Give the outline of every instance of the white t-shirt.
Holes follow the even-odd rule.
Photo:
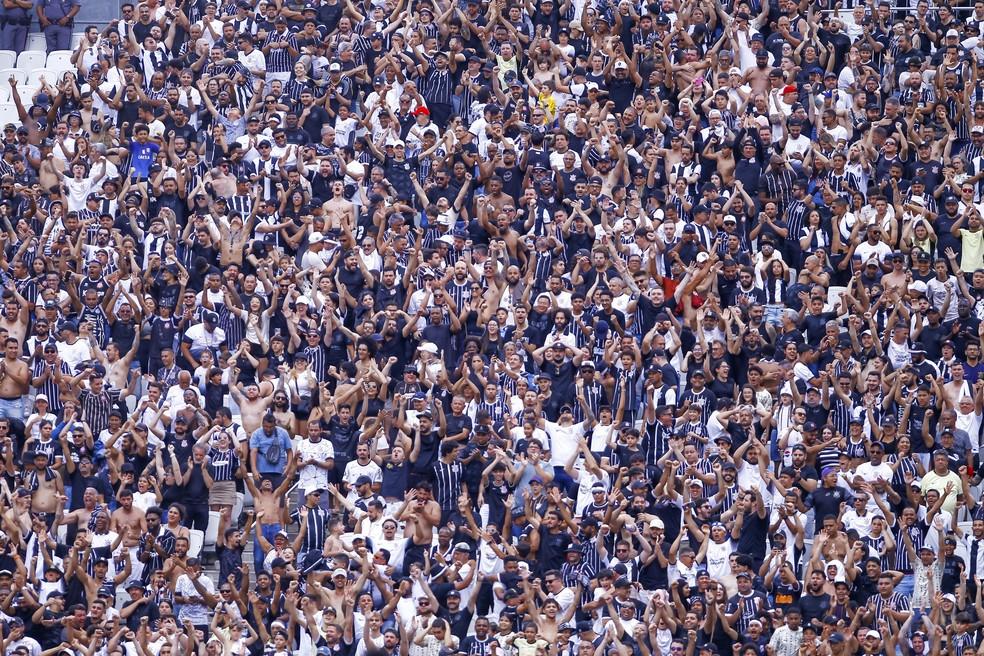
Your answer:
[[[323,439],[316,443],[308,439],[303,439],[297,445],[297,454],[303,459],[321,461],[333,460],[335,455],[333,445],[329,440]],[[311,487],[326,487],[328,482],[328,474],[327,470],[311,465],[305,465],[299,469],[299,489],[305,490]]]
[[[564,467],[578,448],[579,440],[584,434],[584,422],[564,426],[545,420],[545,430],[550,435],[552,447],[551,452],[551,465]]]

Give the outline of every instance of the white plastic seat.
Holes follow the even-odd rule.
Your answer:
[[[13,122],[15,123],[19,121],[19,116],[15,105],[11,102],[2,102],[0,105],[0,125]]]
[[[11,68],[15,67],[17,57],[17,53],[11,50],[0,50],[0,69],[5,68]]]
[[[8,81],[11,76],[15,77],[18,83],[22,85],[27,81],[27,73],[24,69],[16,68],[10,68],[0,69],[0,82],[5,86],[9,87],[9,83]]]
[[[242,514],[245,503],[245,493],[237,493],[237,499],[233,508],[232,514],[233,522],[233,526],[236,526],[239,518]]]
[[[26,51],[34,51],[47,52],[47,42],[44,34],[37,32],[29,34],[26,46]]]
[[[39,69],[44,67],[47,55],[44,50],[25,50],[18,55],[16,67],[30,71],[34,69]]]
[[[209,511],[209,522],[203,537],[203,548],[206,553],[214,552],[216,546],[219,527],[221,519],[220,513],[215,511]]]
[[[42,86],[41,77],[43,77],[48,84],[54,86],[60,81],[58,72],[45,68],[39,68],[35,69],[29,69],[27,73],[27,78],[26,85],[33,90]]]
[[[55,71],[61,72],[74,69],[75,68],[71,61],[73,51],[65,50],[56,50],[48,54],[45,64],[45,68]]]
[[[204,541],[204,535],[203,531],[196,529],[190,529],[189,542],[190,544],[188,554],[191,557],[200,557]]]
[[[841,293],[847,291],[847,287],[839,286],[832,286],[828,288],[826,302],[823,311],[828,312],[833,311],[834,306],[839,302]]]

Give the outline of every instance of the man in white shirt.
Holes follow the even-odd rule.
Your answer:
[[[305,270],[313,270],[319,274],[327,268],[327,263],[323,255],[326,251],[324,243],[325,237],[321,232],[316,231],[311,233],[308,240],[309,244],[307,249],[301,259],[301,268]]]
[[[238,60],[253,76],[261,79],[265,77],[266,71],[266,64],[265,57],[262,51],[253,47],[252,39],[245,35],[239,35],[237,39],[239,49],[238,56]]]
[[[887,244],[881,240],[882,229],[880,225],[874,223],[867,226],[866,236],[866,240],[857,246],[855,251],[855,255],[859,255],[863,261],[867,262],[870,258],[877,258],[879,264],[885,261],[892,253],[892,248]]]
[[[327,489],[328,481],[328,472],[334,468],[334,449],[331,442],[323,438],[320,425],[316,422],[308,422],[308,436],[299,442],[296,449],[297,464],[299,479],[298,487],[301,491],[313,488]],[[329,509],[331,496],[323,493],[320,503],[325,509]]]

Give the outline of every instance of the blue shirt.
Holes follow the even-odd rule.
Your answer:
[[[263,427],[259,428],[250,436],[249,448],[257,450],[256,464],[259,474],[282,474],[286,468],[288,454],[293,446],[288,434],[284,429],[278,426],[273,429],[273,434],[268,436]],[[268,462],[266,454],[270,447],[278,442],[281,448],[280,459],[275,463]]]
[[[129,147],[131,154],[131,165],[135,172],[135,177],[145,178],[149,176],[149,170],[160,148],[159,144],[149,141],[142,144],[134,140],[130,142]]]
[[[69,14],[73,6],[80,4],[80,0],[37,0],[36,5],[42,8],[45,16],[48,20],[53,22],[65,17]]]

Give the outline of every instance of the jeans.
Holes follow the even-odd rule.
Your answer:
[[[893,591],[902,596],[910,598],[914,591],[914,575],[906,574]]]
[[[21,421],[23,420],[23,398],[18,398],[16,399],[0,399],[0,417],[12,418]]]
[[[562,466],[554,466],[554,477],[553,481],[558,484],[563,492],[568,493],[575,486],[575,482]]]

